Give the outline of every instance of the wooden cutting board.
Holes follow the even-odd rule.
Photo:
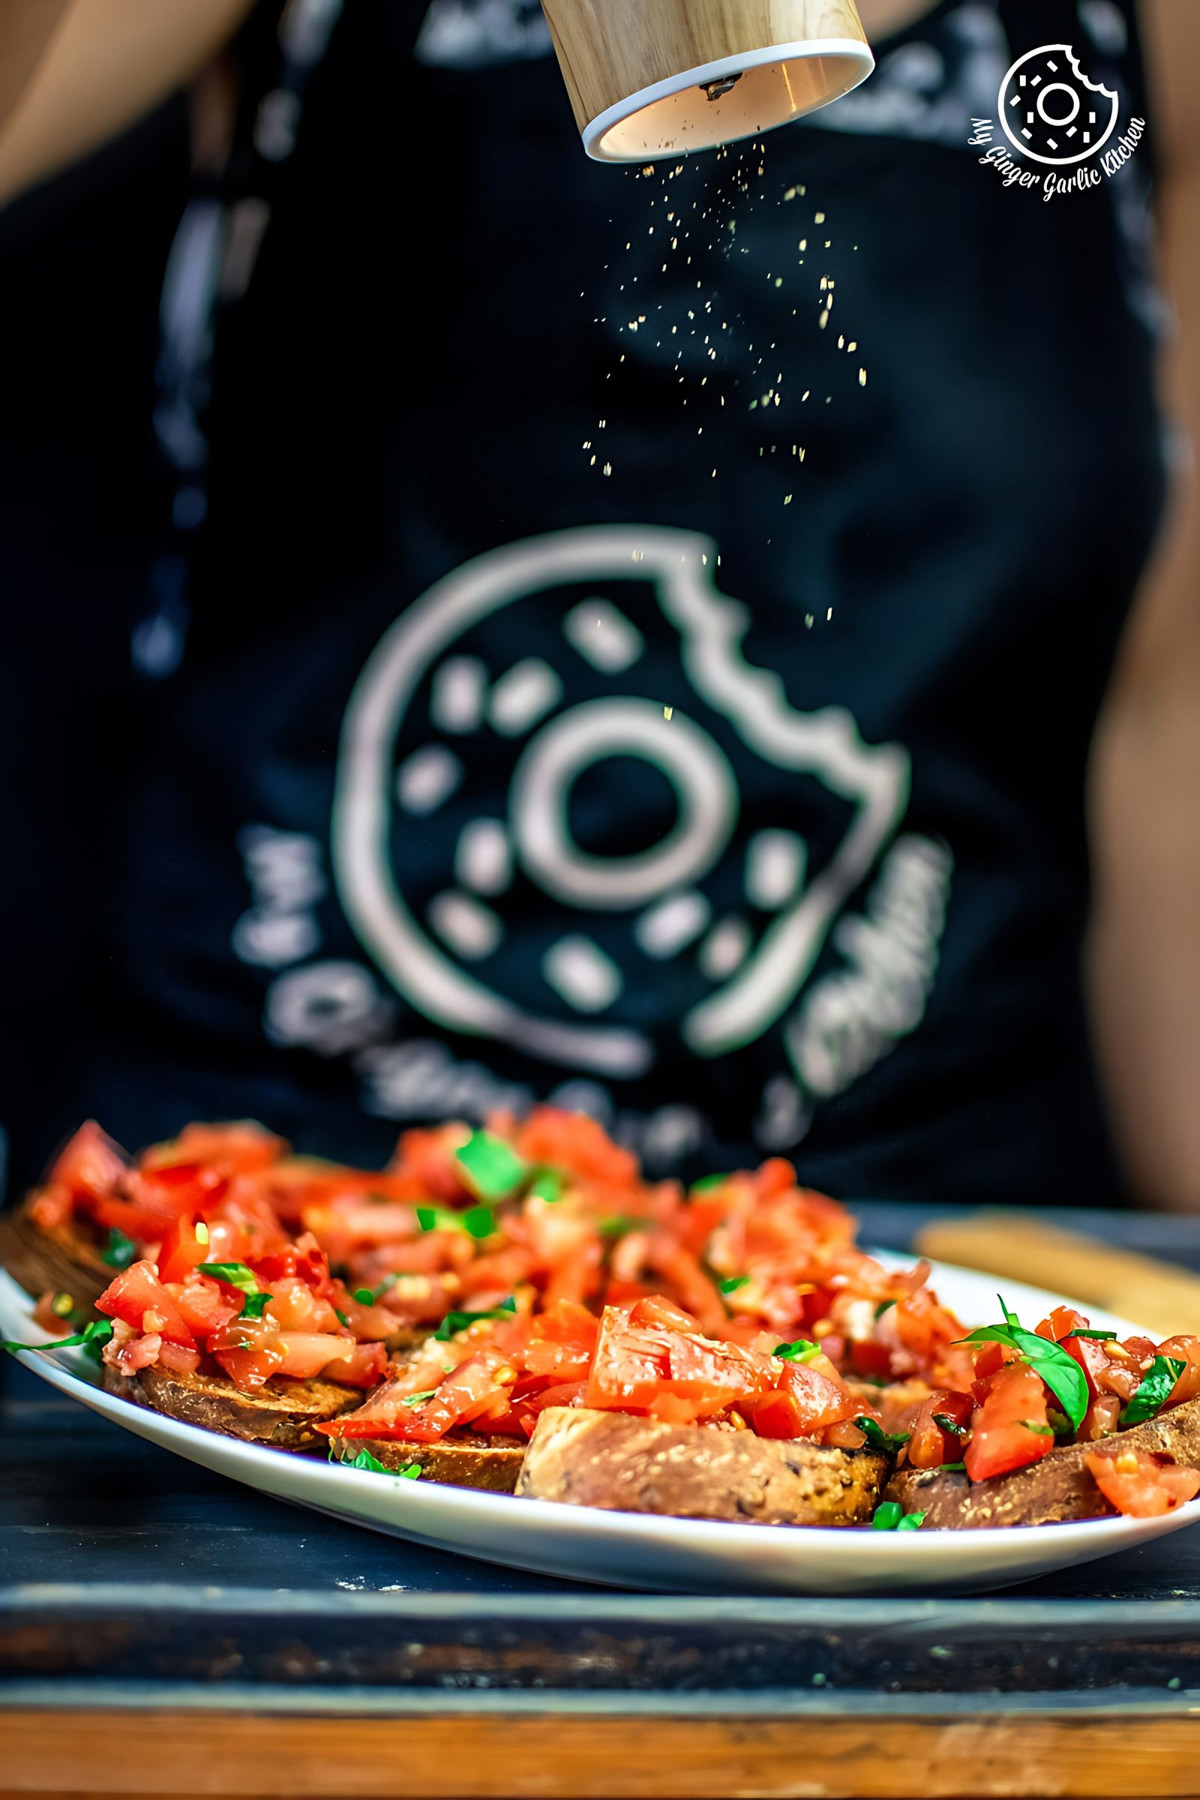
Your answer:
[[[1146,1327],[1160,1339],[1179,1333],[1200,1333],[1200,1276],[1165,1262],[1047,1224],[1032,1215],[996,1210],[941,1221],[925,1226],[915,1240],[920,1252],[933,1258],[1041,1286],[1083,1303],[1103,1308]]]

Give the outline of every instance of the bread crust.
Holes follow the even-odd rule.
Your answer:
[[[925,1530],[963,1530],[1048,1524],[1116,1515],[1117,1510],[1102,1495],[1085,1463],[1088,1453],[1109,1446],[1169,1455],[1182,1467],[1200,1469],[1200,1398],[1097,1443],[1071,1445],[1056,1449],[1036,1463],[1012,1473],[972,1484],[963,1472],[945,1474],[938,1470],[898,1469],[887,1486],[885,1499],[898,1501],[906,1511],[925,1512]]]
[[[195,1374],[178,1374],[153,1365],[129,1377],[107,1364],[101,1364],[106,1391],[169,1417],[232,1437],[290,1451],[327,1450],[327,1440],[314,1427],[361,1405],[362,1390],[318,1379],[302,1381],[277,1376],[255,1393],[245,1393],[224,1377]]]
[[[750,1432],[705,1425],[676,1425],[616,1412],[551,1407],[542,1413],[527,1450],[516,1490],[517,1495],[620,1511],[760,1524],[848,1526],[869,1522],[890,1469],[890,1457],[867,1449],[846,1451],[821,1447],[806,1441],[763,1439]]]
[[[395,1440],[350,1438],[329,1440],[332,1460],[351,1463],[364,1448],[387,1469],[401,1470],[417,1465],[423,1479],[441,1484],[507,1494],[514,1493],[526,1450],[526,1440],[506,1437],[484,1438],[466,1432],[428,1445]]]
[[[89,1311],[118,1271],[103,1261],[100,1248],[71,1221],[47,1231],[32,1219],[31,1209],[37,1193],[29,1195],[16,1209],[0,1216],[0,1262],[26,1292],[37,1298],[48,1291],[68,1293],[82,1311]]]

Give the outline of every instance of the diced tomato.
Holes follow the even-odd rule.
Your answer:
[[[1200,1493],[1200,1471],[1179,1466],[1168,1455],[1122,1448],[1118,1442],[1110,1447],[1088,1452],[1084,1460],[1102,1494],[1123,1515],[1138,1518],[1157,1517],[1177,1509]]]
[[[1110,1365],[1110,1360],[1103,1342],[1079,1337],[1067,1332],[1059,1341],[1062,1349],[1078,1363],[1086,1378],[1089,1400],[1094,1400],[1100,1391],[1102,1379]],[[1053,1317],[1068,1310],[1059,1308]],[[1080,1320],[1080,1315],[1074,1314],[1076,1320]]]
[[[171,1294],[160,1280],[154,1265],[146,1261],[137,1261],[119,1274],[96,1302],[97,1309],[111,1317],[121,1319],[140,1332],[154,1332],[175,1343],[191,1348],[196,1348],[194,1336],[183,1319]]]
[[[191,1217],[181,1216],[168,1227],[161,1241],[157,1261],[160,1278],[165,1282],[178,1283],[185,1281],[190,1271],[200,1263],[210,1261],[210,1239],[207,1226],[203,1226],[202,1232],[197,1229],[198,1222]]]
[[[158,1245],[176,1215],[152,1209],[119,1197],[99,1197],[88,1204],[88,1212],[96,1222],[107,1229],[120,1231],[141,1246]]]
[[[228,1173],[256,1172],[272,1165],[287,1151],[287,1143],[254,1121],[238,1121],[227,1124],[189,1123],[175,1140],[154,1146],[139,1159],[139,1166],[146,1170],[159,1170],[188,1163],[219,1167]]]
[[[360,1348],[350,1339],[332,1333],[313,1333],[283,1332],[275,1340],[281,1359],[276,1373],[303,1380],[311,1379],[323,1373],[332,1362],[348,1367],[355,1366]],[[382,1367],[386,1362],[386,1352],[380,1353],[379,1347],[372,1347],[368,1355],[372,1365]]]
[[[969,1425],[974,1405],[972,1395],[936,1391],[919,1406],[911,1425],[911,1433],[906,1452],[908,1464],[916,1468],[930,1468],[963,1460],[966,1437],[938,1424],[936,1418],[947,1418],[965,1430]]]
[[[785,1363],[780,1388],[765,1401],[751,1404],[749,1421],[760,1437],[795,1438],[813,1435],[827,1427],[852,1420],[862,1412],[862,1407],[840,1382],[810,1365]]]
[[[1086,1329],[1089,1325],[1089,1320],[1075,1309],[1067,1306],[1060,1306],[1053,1309],[1050,1315],[1036,1326],[1036,1334],[1053,1341],[1060,1342],[1079,1329]]]
[[[1014,1361],[995,1374],[981,1408],[974,1414],[971,1438],[964,1456],[967,1474],[973,1482],[1008,1473],[1038,1460],[1055,1447],[1048,1425],[1045,1389],[1040,1377],[1029,1365]]]
[[[324,1367],[323,1376],[327,1380],[370,1389],[385,1378],[388,1364],[387,1353],[384,1345],[378,1342],[363,1342],[353,1345],[348,1354],[335,1357]],[[339,1344],[346,1346],[349,1341],[343,1337],[338,1339]]]
[[[199,1366],[201,1358],[199,1352],[162,1339],[157,1359],[159,1365],[179,1374],[190,1374],[195,1372]]]
[[[189,1273],[187,1280],[174,1286],[173,1293],[181,1318],[197,1339],[203,1341],[241,1315],[242,1297],[210,1277]]]
[[[156,1333],[128,1337],[116,1347],[113,1362],[120,1372],[127,1377],[135,1374],[142,1369],[153,1366],[159,1361],[161,1352],[166,1346],[161,1336]],[[184,1351],[185,1356],[196,1353]]]
[[[50,1175],[51,1184],[64,1186],[73,1195],[90,1199],[102,1198],[118,1191],[128,1170],[128,1162],[124,1154],[95,1121],[88,1121],[72,1137],[57,1158]]]

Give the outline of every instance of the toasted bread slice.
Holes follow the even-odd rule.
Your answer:
[[[99,1244],[71,1221],[47,1231],[30,1216],[35,1195],[30,1195],[17,1209],[0,1217],[0,1262],[26,1292],[38,1298],[47,1291],[68,1293],[83,1312],[88,1312],[118,1271],[103,1261]]]
[[[245,1393],[223,1376],[176,1373],[152,1366],[127,1377],[105,1363],[102,1367],[105,1388],[111,1393],[181,1421],[247,1441],[288,1450],[327,1450],[327,1441],[314,1427],[360,1405],[364,1396],[359,1389],[317,1379],[302,1381],[277,1376],[255,1393]]]
[[[516,1490],[517,1495],[621,1511],[766,1524],[846,1526],[869,1522],[891,1467],[889,1456],[866,1449],[843,1451],[818,1446],[806,1441],[761,1439],[749,1431],[706,1425],[675,1425],[615,1412],[550,1407],[541,1415],[526,1453]]]
[[[386,1439],[330,1439],[330,1453],[334,1461],[352,1462],[364,1448],[387,1469],[402,1470],[417,1465],[424,1479],[452,1486],[510,1494],[514,1493],[526,1448],[526,1440],[508,1437],[487,1438],[466,1431],[429,1445]]]
[[[907,1512],[925,1512],[925,1530],[975,1529],[1055,1523],[1115,1515],[1116,1509],[1105,1499],[1086,1466],[1085,1457],[1097,1444],[1077,1444],[1055,1449],[1035,1464],[1009,1474],[973,1483],[962,1472],[898,1469],[887,1486],[885,1499],[898,1501]],[[1103,1441],[1139,1451],[1165,1453],[1181,1466],[1200,1470],[1200,1398]]]

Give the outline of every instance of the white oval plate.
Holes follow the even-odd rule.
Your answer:
[[[365,1527],[492,1563],[595,1584],[659,1591],[846,1595],[968,1592],[1003,1586],[1123,1551],[1200,1521],[1200,1498],[1159,1519],[1118,1518],[1026,1528],[900,1534],[869,1531],[755,1526],[624,1514],[463,1490],[369,1473],[234,1440],[134,1406],[99,1389],[94,1367],[77,1352],[23,1353],[20,1360],[50,1384],[144,1439],[270,1495]],[[935,1263],[932,1281],[942,1299],[970,1324],[997,1318],[996,1278]],[[46,1336],[31,1321],[31,1301],[8,1275],[0,1270],[0,1337],[26,1341]],[[1059,1302],[1059,1296],[1004,1280],[1004,1300],[1031,1327]],[[1094,1325],[1128,1335],[1140,1328],[1097,1309],[1089,1309]],[[876,1253],[893,1265],[905,1260]]]

